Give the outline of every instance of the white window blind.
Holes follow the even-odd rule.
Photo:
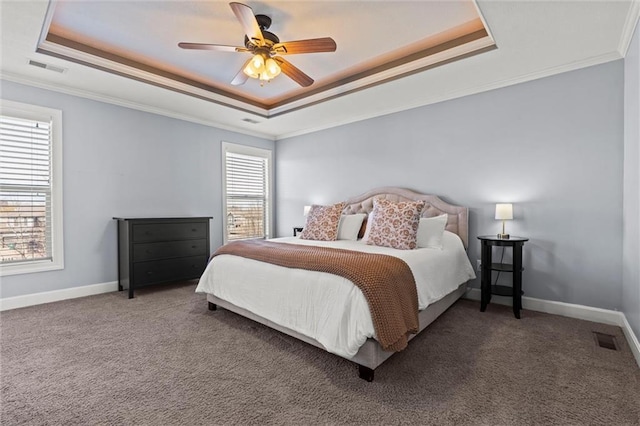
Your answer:
[[[0,276],[64,269],[62,193],[62,111],[54,109],[0,99]]]
[[[52,255],[52,172],[52,121],[43,121],[0,115],[0,265],[4,265],[37,260],[52,260]]]
[[[256,238],[268,238],[269,232],[270,201],[269,196],[269,155],[252,155],[245,152],[234,152],[228,145],[225,151],[225,193],[226,241]]]

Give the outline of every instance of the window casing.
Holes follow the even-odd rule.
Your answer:
[[[223,208],[224,242],[247,239],[269,238],[272,234],[272,202],[271,198],[272,190],[272,152],[268,150],[223,142],[222,147],[223,177]]]
[[[0,272],[2,276],[60,269],[64,268],[62,214],[62,113],[58,110],[9,101],[0,100]]]

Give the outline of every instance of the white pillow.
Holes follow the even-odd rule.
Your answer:
[[[339,222],[338,229],[338,233],[337,240],[350,240],[354,241],[357,240],[360,229],[364,220],[367,215],[364,212],[359,214],[342,215]]]
[[[417,246],[420,248],[435,248],[442,249],[443,247],[442,242],[443,234],[448,220],[448,216],[446,213],[439,216],[427,218],[421,218],[417,233]]]
[[[373,223],[375,216],[373,209],[368,215],[367,220],[365,231],[363,236],[362,241],[366,243],[369,239],[369,237],[371,230],[371,224]]]

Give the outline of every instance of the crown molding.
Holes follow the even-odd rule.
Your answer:
[[[250,131],[212,120],[205,120],[193,117],[185,114],[181,114],[161,108],[153,107],[149,105],[133,102],[88,91],[47,83],[26,77],[4,72],[0,72],[0,79],[6,80],[25,85],[88,99],[132,109],[176,119],[215,128],[270,140],[277,140],[274,136],[267,133]]]
[[[623,28],[619,45],[618,50],[621,56],[626,57],[630,45],[634,34],[634,30],[638,27],[638,23],[640,20],[640,0],[632,0]]]
[[[199,119],[185,114],[180,114],[160,108],[102,95],[87,91],[46,83],[20,76],[0,72],[0,78],[18,83],[94,100],[190,122],[275,141],[312,133],[348,124],[437,103],[530,81],[547,77],[620,59],[623,57],[616,51],[587,59],[545,69],[537,72],[523,75],[516,78],[500,80],[486,84],[466,88],[462,90],[454,90],[437,97],[431,97],[397,107],[384,109],[342,120],[337,120],[327,125],[309,128],[294,132],[277,135],[255,131],[250,131],[219,122]]]
[[[433,104],[506,87],[539,79],[559,74],[605,63],[623,58],[616,51],[583,60],[541,70],[533,73],[525,74],[516,78],[500,80],[486,84],[469,87],[462,90],[456,90],[445,93],[437,97],[431,97],[414,102],[410,104],[404,104],[400,107],[389,108],[384,110],[378,110],[372,113],[366,114],[349,119],[336,121],[330,125],[316,127],[280,135],[277,136],[276,140],[280,140],[303,135],[339,126],[396,113]]]

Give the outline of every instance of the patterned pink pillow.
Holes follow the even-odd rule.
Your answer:
[[[337,238],[339,221],[344,207],[344,203],[339,203],[334,205],[328,206],[312,205],[307,217],[306,223],[300,237],[302,239],[328,241],[335,241]]]
[[[421,213],[425,205],[425,201],[405,202],[394,202],[383,199],[374,199],[373,209],[368,222],[368,234],[366,244],[371,245],[390,247],[403,250],[411,249],[415,249],[417,245],[416,241],[420,218]]]

